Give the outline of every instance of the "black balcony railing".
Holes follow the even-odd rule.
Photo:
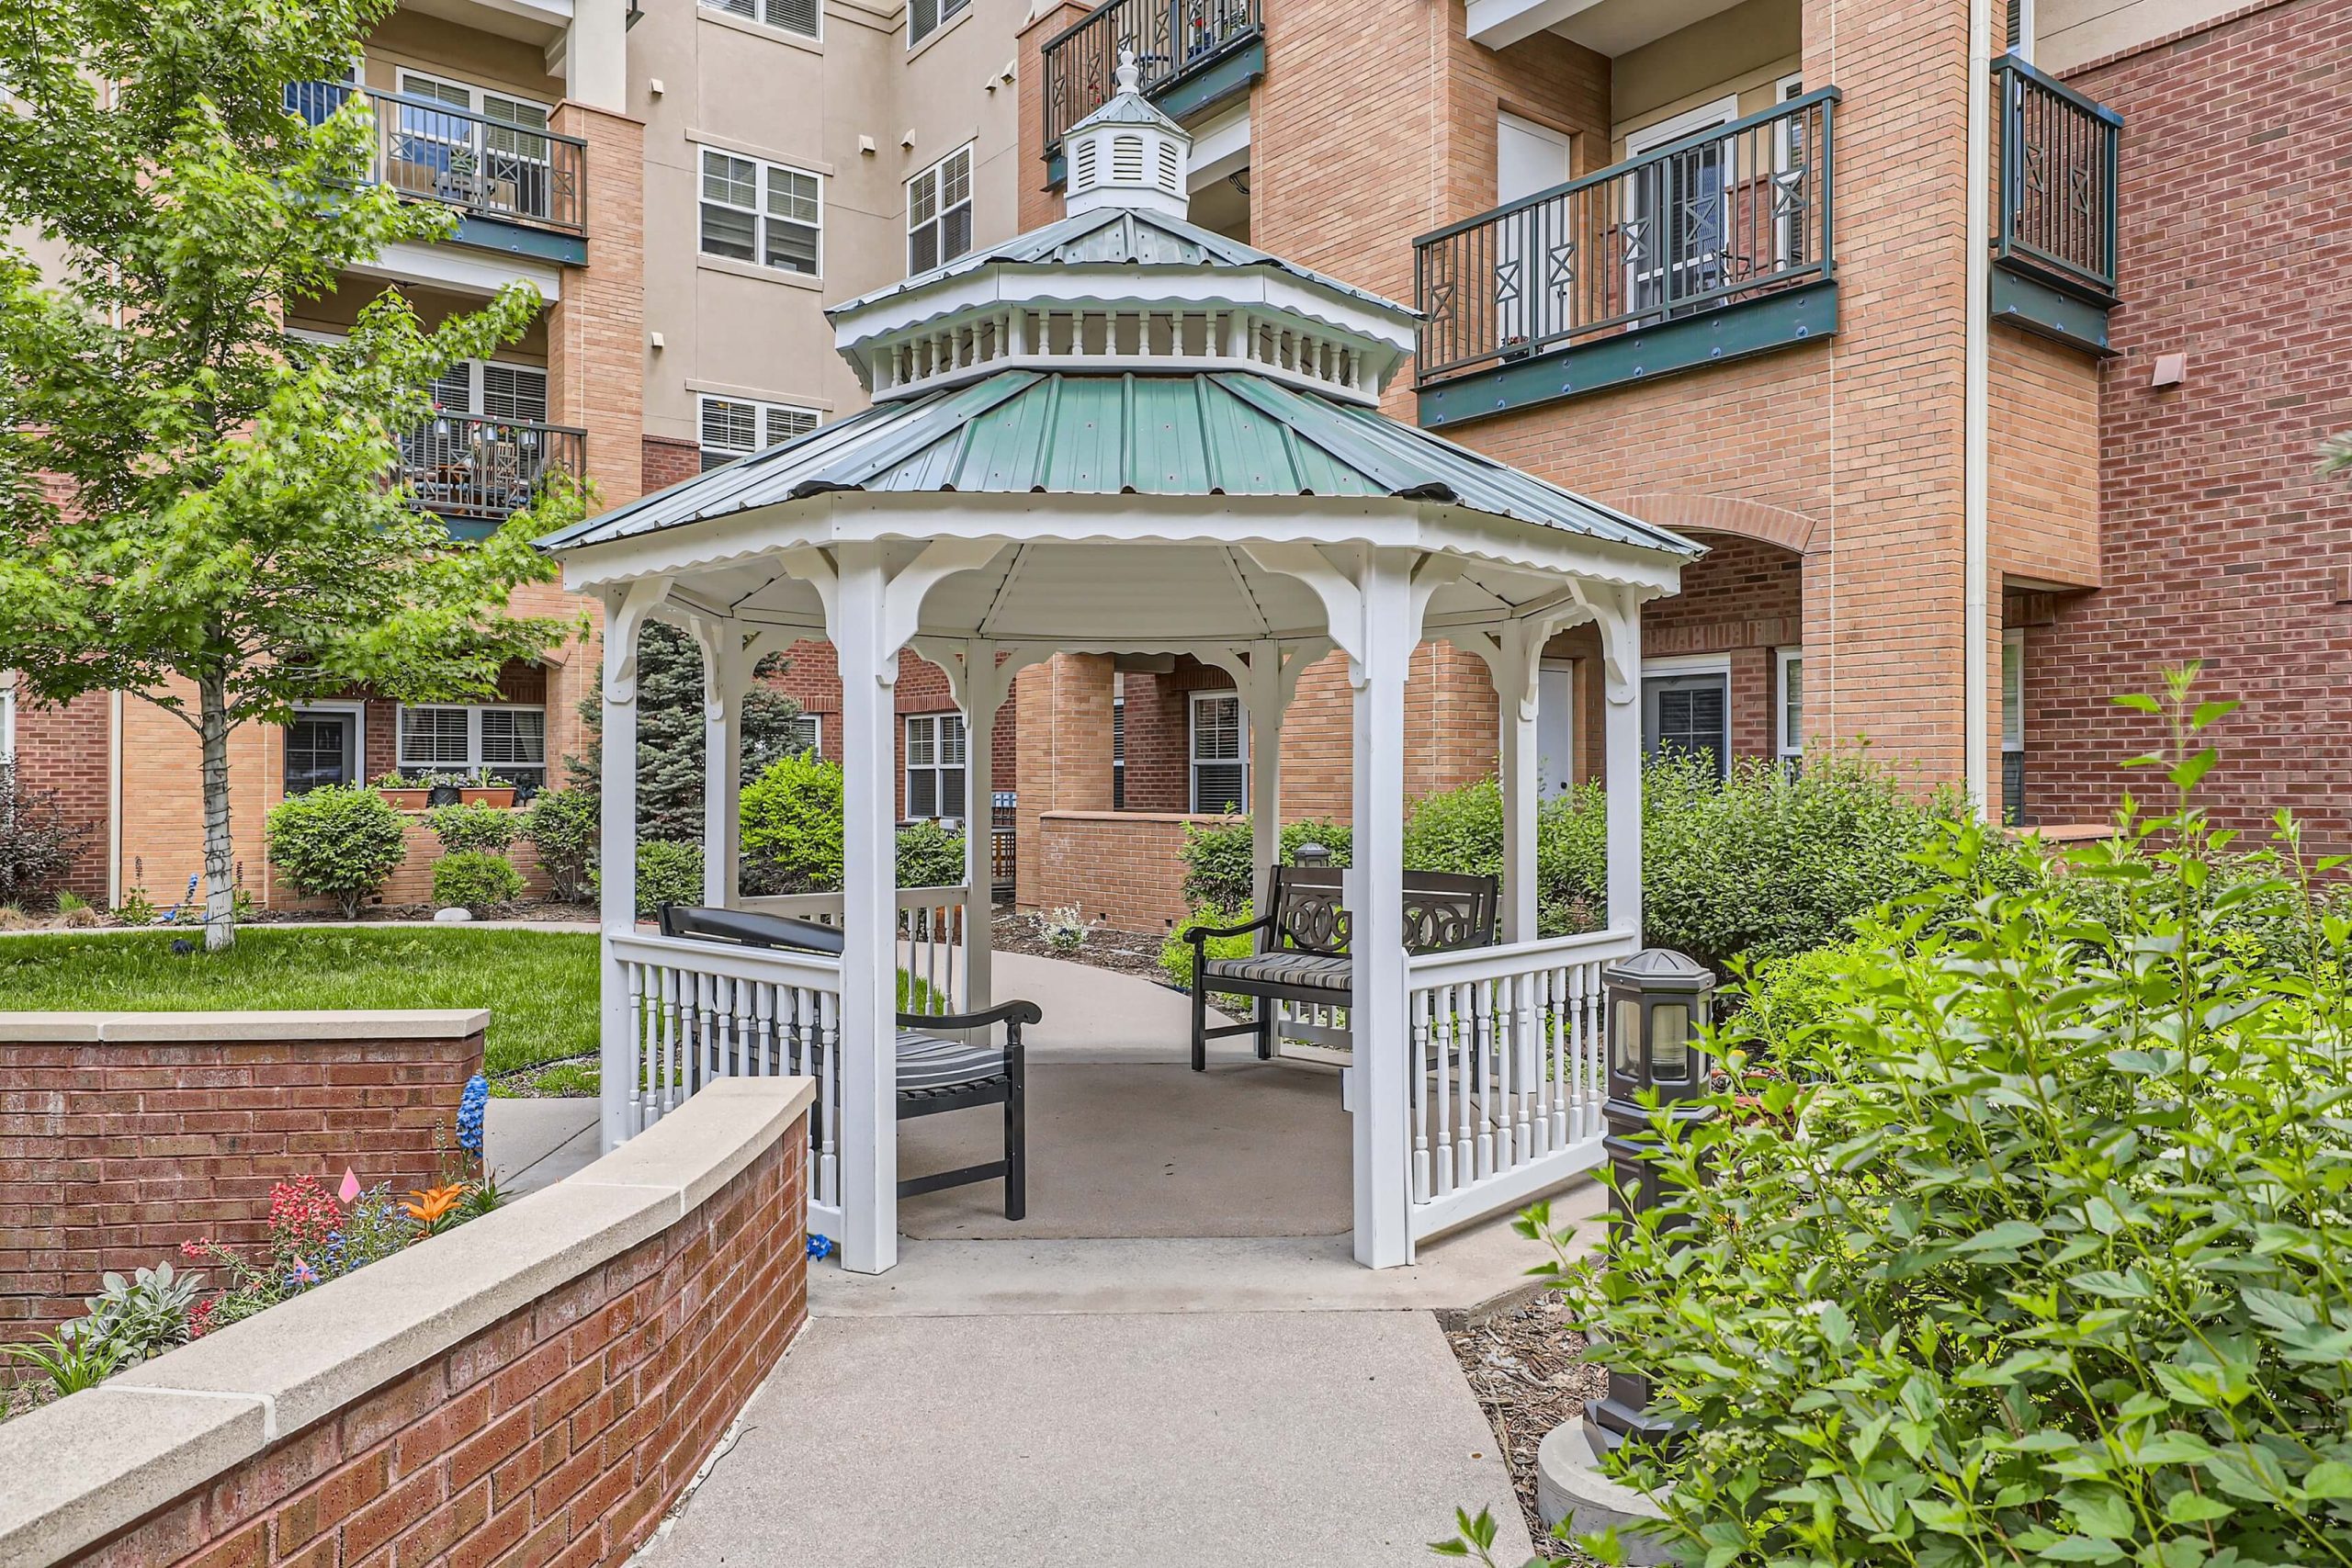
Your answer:
[[[1110,0],[1097,10],[1047,41],[1042,49],[1045,145],[1049,152],[1059,145],[1063,133],[1105,102],[1115,89],[1115,73],[1123,50],[1135,51],[1145,92],[1153,93],[1256,39],[1261,34],[1261,0]]]
[[[318,125],[355,96],[365,94],[376,115],[376,147],[369,176],[408,196],[441,202],[477,215],[584,234],[585,142],[537,126],[518,124],[430,99],[335,83],[304,82],[287,85],[286,110]]]
[[[1416,240],[1416,301],[1421,310],[1417,378],[1422,383],[1524,357],[1555,347],[1643,328],[1829,276],[1833,268],[1832,172],[1833,115],[1838,90],[1817,89],[1769,111],[1690,137]]]
[[[2120,115],[2036,71],[2012,55],[1993,62],[2001,118],[1995,259],[2007,266],[2033,273],[2103,306],[2116,303],[2117,169],[2121,124]]]
[[[551,473],[559,471],[584,479],[584,432],[579,429],[469,414],[437,413],[427,426],[401,437],[400,474],[422,509],[450,518],[498,522],[532,503]]]

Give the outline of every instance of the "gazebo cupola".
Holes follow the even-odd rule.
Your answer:
[[[1120,92],[1068,133],[1069,181],[1063,219],[829,310],[839,348],[877,403],[910,399],[1021,367],[1052,373],[1190,374],[1229,369],[1263,376],[1344,402],[1370,406],[1414,347],[1415,311],[1188,221],[1189,135],[1142,96],[1131,55],[1120,68]]]

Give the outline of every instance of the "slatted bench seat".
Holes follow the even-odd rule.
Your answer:
[[[1192,1066],[1196,1072],[1205,1070],[1207,1040],[1240,1034],[1255,1035],[1258,1058],[1272,1059],[1275,1043],[1277,1002],[1293,1001],[1333,1009],[1346,1009],[1351,1000],[1351,962],[1348,954],[1349,918],[1340,901],[1343,872],[1328,866],[1277,865],[1274,869],[1271,911],[1251,921],[1227,928],[1195,928],[1187,934],[1193,956]],[[1495,877],[1409,871],[1404,880],[1404,919],[1408,951],[1421,953],[1489,945],[1495,938],[1499,885]],[[1257,1003],[1253,1021],[1213,1029],[1207,1025],[1207,998],[1211,994],[1248,996]],[[1239,958],[1211,958],[1205,952],[1210,939],[1256,933],[1258,952]]]

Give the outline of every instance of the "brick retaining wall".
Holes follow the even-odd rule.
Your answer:
[[[808,1080],[737,1078],[713,1086],[630,1144],[560,1184],[0,1427],[0,1562],[136,1564],[619,1563],[648,1539],[806,1321],[804,1173]]]
[[[310,1013],[0,1013],[0,1339],[20,1338],[77,1314],[105,1270],[128,1271],[176,1255],[180,1241],[209,1235],[238,1247],[261,1240],[273,1182],[309,1174],[334,1185],[348,1167],[368,1185],[388,1180],[400,1191],[429,1185],[438,1167],[435,1138],[450,1139],[465,1080],[481,1067],[488,1014],[480,1010]]]

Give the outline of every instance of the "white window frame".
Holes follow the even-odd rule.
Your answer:
[[[818,171],[759,158],[727,148],[690,142],[695,154],[695,182],[697,254],[714,261],[818,282],[824,278],[825,245],[826,178]],[[795,219],[778,219],[815,229],[813,270],[807,272],[766,261],[772,177],[777,174],[786,174],[809,179],[815,186],[815,217],[812,223]],[[730,256],[704,248],[703,208],[712,205],[752,217],[753,222],[752,259]],[[729,201],[715,201],[707,193],[708,161],[715,157],[747,164],[754,167],[754,200],[748,209]]]
[[[367,721],[365,702],[356,701],[311,701],[296,705],[291,711],[297,719],[311,715],[349,716],[352,721],[351,730],[353,750],[350,784],[364,784],[368,782],[367,771]],[[280,727],[280,774],[278,787],[282,796],[285,785],[283,743],[285,727]]]
[[[1123,809],[1125,805],[1125,737],[1126,702],[1124,672],[1114,671],[1113,692],[1113,809]]]
[[[0,765],[13,765],[16,754],[17,697],[15,682],[12,677],[6,684],[0,684]]]
[[[537,769],[542,788],[553,785],[554,763],[548,756],[547,708],[544,705],[510,703],[467,704],[448,703],[401,704],[395,717],[395,766],[401,773],[453,773],[469,776],[481,771],[495,776],[512,776],[502,771],[517,766]],[[431,760],[413,761],[405,750],[406,728],[400,717],[412,711],[458,711],[467,714],[467,761],[460,765]],[[543,759],[539,763],[488,762],[482,758],[482,715],[490,711],[536,713],[540,715]]]
[[[960,157],[964,160],[965,194],[961,202],[953,205],[964,209],[967,214],[966,247],[952,256],[944,254],[944,243],[932,266],[943,266],[969,254],[976,247],[970,219],[976,217],[974,152],[977,144],[968,141],[908,178],[903,190],[906,215],[908,276],[914,276],[913,243],[915,235],[925,228],[933,228],[944,236],[946,217],[953,208],[940,205],[934,194],[933,216],[920,223],[915,220],[917,184],[927,179],[933,182],[934,193],[944,185],[947,165]]]
[[[1802,646],[1775,649],[1774,727],[1777,754],[1783,762],[1793,763],[1803,756],[1802,712],[1802,672],[1804,650]],[[1792,688],[1791,670],[1793,665],[1798,672],[1794,683],[1798,695],[1798,730],[1791,733],[1789,698]]]
[[[1203,765],[1238,768],[1240,783],[1232,803],[1238,813],[1246,816],[1251,809],[1249,795],[1251,770],[1250,751],[1250,729],[1249,712],[1238,691],[1230,688],[1213,688],[1189,692],[1187,708],[1187,765],[1188,804],[1193,815],[1223,813],[1227,801],[1204,806],[1201,795],[1200,771]],[[1229,702],[1235,706],[1238,756],[1204,758],[1200,753],[1199,711],[1205,704]]]
[[[548,367],[525,364],[510,359],[493,357],[488,360],[469,359],[452,365],[444,378],[460,369],[466,371],[468,385],[467,407],[459,409],[436,407],[436,412],[486,418],[508,418],[488,414],[483,412],[485,372],[490,366],[537,377],[539,384],[542,417],[537,421],[514,419],[511,423],[546,424],[548,421],[551,385]],[[442,383],[436,381],[432,385],[436,392]]]
[[[1650,679],[1704,675],[1723,678],[1725,700],[1722,743],[1720,776],[1727,777],[1734,763],[1731,663],[1729,653],[1670,656],[1645,660],[1642,666],[1643,689],[1641,719],[1644,756],[1649,756],[1647,683]]]
[[[823,423],[823,412],[811,406],[775,400],[699,392],[695,406],[697,439],[700,451],[707,457],[719,455],[729,460],[755,453],[812,432]],[[708,407],[714,403],[752,410],[755,427],[752,445],[747,447],[714,445],[705,438]],[[775,434],[778,421],[797,423],[805,417],[808,429]]]
[[[792,723],[797,727],[806,727],[808,743],[797,749],[809,755],[821,756],[823,731],[822,715],[805,711],[794,716]]]
[[[744,0],[750,14],[735,9],[729,0],[698,0],[699,7],[728,17],[732,21],[799,42],[822,43],[825,17],[824,0],[809,0],[815,11],[813,28],[806,32],[768,20],[763,0]]]
[[[929,713],[902,715],[902,731],[906,745],[906,760],[902,772],[902,807],[905,820],[967,821],[972,806],[969,796],[971,730],[959,708]],[[944,776],[951,772],[962,775],[965,812],[959,816],[935,812],[928,816],[919,816],[914,809],[913,780],[919,771],[933,773],[933,799],[935,806],[944,804]],[[953,717],[961,728],[963,761],[951,764],[939,761],[942,721]],[[919,765],[914,761],[915,730],[918,724],[932,726],[932,762]]]
[[[1628,161],[1698,132],[1731,124],[1741,117],[1736,92],[1626,134],[1626,153]],[[1641,215],[1652,227],[1650,253],[1646,265],[1629,261],[1626,265],[1627,300],[1638,300],[1642,285],[1657,278],[1662,310],[1668,309],[1673,289],[1669,272],[1676,266],[1690,265],[1694,256],[1669,261],[1657,243],[1657,213]],[[1727,246],[1731,234],[1728,202],[1739,181],[1735,148],[1726,142],[1719,161],[1724,205],[1719,221],[1719,243]],[[1637,180],[1629,183],[1628,203],[1642,182]]]
[[[970,11],[972,0],[909,0],[907,47],[910,52],[929,39],[937,35]],[[933,18],[930,26],[920,32],[916,31],[918,17],[927,6]]]

